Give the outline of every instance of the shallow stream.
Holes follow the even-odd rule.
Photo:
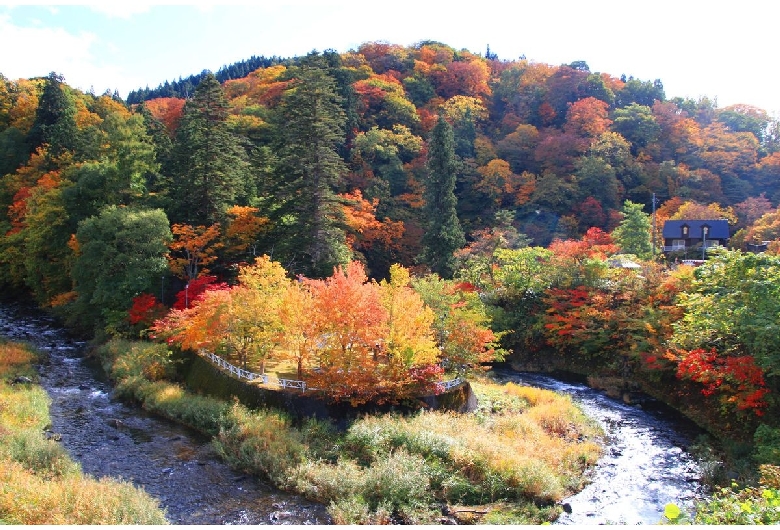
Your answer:
[[[97,477],[110,476],[131,482],[155,497],[166,510],[168,521],[174,524],[324,524],[331,522],[324,506],[280,491],[260,480],[232,470],[216,457],[207,439],[195,432],[172,422],[150,415],[140,408],[112,399],[110,384],[102,377],[100,368],[83,358],[84,343],[72,339],[52,320],[37,312],[8,306],[0,306],[0,335],[15,341],[30,343],[50,354],[48,362],[40,366],[41,383],[51,397],[52,431],[60,435],[64,446],[87,474]]]
[[[654,406],[645,408],[625,404],[583,384],[566,382],[542,375],[500,370],[495,372],[498,379],[540,387],[567,394],[592,418],[598,422],[606,433],[607,443],[603,455],[590,475],[590,484],[577,494],[563,501],[570,513],[565,513],[558,519],[557,524],[589,525],[604,524],[656,524],[661,521],[665,505],[670,502],[689,508],[695,500],[706,495],[700,481],[703,468],[688,450],[701,431],[691,422],[659,403],[650,401]]]
[[[62,443],[85,472],[96,477],[108,476],[130,481],[158,499],[173,524],[327,524],[331,522],[323,506],[277,490],[267,483],[230,469],[216,457],[207,439],[197,433],[111,398],[111,385],[103,378],[101,370],[83,357],[85,343],[71,339],[55,321],[36,311],[0,304],[0,336],[32,344],[50,354],[48,362],[40,366],[41,383],[51,396],[52,431],[61,435]],[[499,370],[494,373],[501,380],[538,386],[567,394],[604,428],[608,441],[605,452],[590,476],[591,483],[581,492],[563,501],[568,511],[557,520],[561,524],[655,524],[661,520],[665,504],[671,501],[684,506],[705,495],[699,481],[703,470],[688,450],[698,432],[693,425],[661,407],[648,410],[622,403],[584,385],[561,381],[541,375]]]

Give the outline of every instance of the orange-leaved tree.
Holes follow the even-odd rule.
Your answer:
[[[425,304],[421,296],[412,288],[409,271],[396,263],[390,267],[390,280],[381,282],[380,287],[381,300],[388,316],[386,338],[380,349],[380,353],[387,356],[387,363],[382,371],[385,385],[397,395],[429,389],[441,373],[437,371],[424,370],[424,368],[438,365],[440,354],[435,339],[433,328],[435,317],[433,310]]]
[[[182,348],[196,351],[203,348],[213,351],[218,347],[220,334],[219,312],[230,300],[230,288],[223,283],[216,286],[210,286],[195,300],[187,307],[183,309],[173,309],[162,319],[155,322],[151,329],[155,337],[166,339],[169,344],[177,344]]]
[[[176,275],[189,281],[209,272],[207,266],[217,260],[216,251],[223,245],[218,241],[220,234],[220,225],[216,223],[208,227],[202,225],[198,227],[186,224],[175,224],[170,228],[174,238],[169,246],[170,252],[168,258],[170,270]]]
[[[298,380],[304,380],[304,370],[317,360],[316,354],[320,345],[320,319],[313,317],[314,300],[311,291],[300,281],[293,281],[288,283],[286,288],[281,296],[279,312],[282,327],[284,331],[281,340],[281,356],[296,363]]]
[[[312,386],[327,390],[327,394],[334,400],[348,400],[355,405],[377,397],[382,377],[377,370],[377,351],[387,333],[387,312],[381,302],[378,283],[368,280],[363,265],[353,261],[345,267],[337,267],[332,276],[323,280],[304,279],[313,296],[312,318],[317,319],[319,331],[317,354],[320,369],[310,375]]]
[[[256,257],[259,236],[269,229],[269,218],[258,215],[259,209],[254,207],[234,205],[226,211],[230,221],[225,232],[225,238],[227,242],[227,252],[242,259],[248,256]]]
[[[384,221],[376,219],[376,211],[380,199],[374,199],[370,202],[364,198],[360,190],[356,189],[351,193],[339,194],[344,201],[343,211],[346,224],[349,229],[346,234],[347,244],[352,251],[365,251],[377,244],[388,249],[398,249],[400,240],[404,233],[404,223],[400,221],[393,221],[386,217]]]
[[[184,348],[196,350],[203,348],[235,360],[245,369],[257,366],[264,374],[265,363],[278,348],[284,331],[280,314],[280,307],[289,281],[282,266],[264,256],[255,261],[254,265],[242,268],[239,275],[239,285],[228,287],[224,284],[213,286],[193,301],[192,306],[181,310],[172,310],[169,315],[155,326],[155,331]]]

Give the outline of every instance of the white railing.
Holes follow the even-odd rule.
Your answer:
[[[296,388],[305,391],[307,387],[305,381],[284,379],[279,378],[278,381],[279,386],[283,388]]]
[[[444,381],[436,383],[438,393],[442,393],[447,391],[453,388],[458,386],[464,382],[460,377],[456,377],[456,378],[449,381]]]
[[[215,354],[201,349],[199,353],[224,370],[239,379],[245,379],[249,381],[259,380],[264,384],[269,384],[270,380],[267,375],[254,373],[234,366]],[[306,381],[278,378],[276,384],[284,389],[300,389],[303,393],[309,388],[309,390],[315,390],[306,386]],[[457,378],[447,381],[436,382],[437,394],[445,392],[465,382],[459,377],[455,377]]]
[[[261,380],[263,384],[267,384],[269,380],[268,375],[255,373],[236,367],[213,353],[201,350],[200,353],[221,368],[227,371],[239,379],[245,379],[250,381]]]

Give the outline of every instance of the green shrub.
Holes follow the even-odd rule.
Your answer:
[[[400,449],[380,459],[364,471],[364,479],[361,494],[374,511],[384,502],[402,514],[411,514],[433,501],[430,485],[428,467],[424,459],[418,455],[410,454],[404,450]]]
[[[755,452],[755,459],[758,463],[763,464],[780,465],[780,429],[776,428],[772,428],[762,423],[756,430],[754,434]]]
[[[389,523],[384,521],[376,523],[372,521],[372,515],[368,504],[359,498],[349,497],[350,498],[341,499],[331,502],[328,508],[328,511],[332,518],[334,523],[338,525],[355,525],[376,524]]]
[[[362,467],[352,460],[344,459],[335,464],[306,462],[296,470],[294,488],[309,498],[330,505],[329,511],[336,522],[341,521],[345,524],[380,524],[391,515],[408,524],[419,524],[430,523],[435,515],[431,507],[434,500],[429,478],[430,470],[424,459],[417,455],[411,455],[402,449],[380,457],[369,467]]]
[[[322,460],[330,462],[334,462],[338,460],[341,451],[340,434],[335,427],[332,422],[310,418],[303,421],[300,427],[301,441],[305,445],[308,456],[314,460]]]
[[[119,381],[130,377],[141,376],[151,381],[156,381],[175,377],[175,364],[172,358],[172,354],[166,343],[159,343],[131,341],[119,339],[114,339],[98,348],[97,354],[105,370],[114,380]]]
[[[46,391],[37,385],[28,385],[24,384],[10,385],[0,382],[0,410],[6,417],[5,421],[12,426],[27,429],[42,431],[49,423],[49,409],[50,399]]]
[[[341,500],[355,498],[359,493],[362,485],[364,468],[353,461],[344,457],[334,464],[318,461],[305,461],[295,469],[290,478],[289,486],[308,498],[326,505]]]
[[[77,474],[81,471],[78,463],[72,461],[64,448],[57,442],[45,439],[40,431],[26,430],[12,433],[3,437],[0,449],[5,457],[22,465],[31,472],[43,477],[51,478]]]
[[[277,484],[284,484],[290,472],[304,459],[304,446],[301,441],[301,433],[290,426],[289,419],[279,412],[265,411],[251,411],[236,403],[232,408],[229,415],[228,427],[223,427],[214,441],[214,445],[220,456],[239,469],[268,477]]]
[[[761,475],[761,484],[757,487],[741,487],[733,482],[731,486],[717,489],[710,499],[698,503],[694,509],[695,515],[691,517],[683,512],[674,504],[666,505],[664,522],[675,524],[719,525],[775,525],[780,524],[780,468],[776,466],[765,465],[760,467]]]

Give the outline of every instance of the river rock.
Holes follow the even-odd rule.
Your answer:
[[[48,440],[50,440],[58,442],[62,440],[62,435],[59,433],[54,432],[47,430],[45,431],[44,432],[44,437]]]

